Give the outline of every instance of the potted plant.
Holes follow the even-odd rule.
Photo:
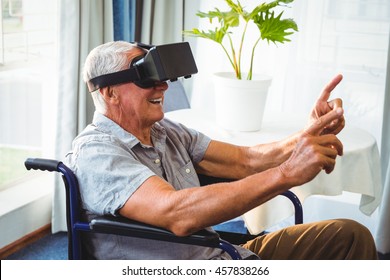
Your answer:
[[[195,15],[203,19],[208,19],[211,24],[215,24],[214,29],[202,30],[195,28],[191,30],[184,31],[185,35],[208,39],[213,41],[220,45],[234,71],[231,73],[224,72],[215,74],[216,97],[218,99],[216,111],[217,123],[226,128],[247,131],[260,129],[266,96],[271,82],[270,78],[259,77],[253,73],[253,68],[255,53],[257,47],[260,41],[265,41],[275,43],[282,43],[290,41],[289,36],[298,30],[297,25],[293,19],[282,19],[283,11],[275,15],[275,7],[283,8],[295,0],[277,0],[270,2],[265,2],[261,3],[248,12],[241,4],[239,0],[220,0],[226,3],[229,8],[228,12],[215,8],[211,11],[205,12],[199,12]],[[247,71],[243,71],[241,64],[243,56],[244,46],[247,41],[247,31],[250,24],[256,26],[259,32],[258,36],[249,48],[250,52],[247,56],[249,60],[249,67]],[[248,91],[248,101],[245,102],[245,96],[244,89]],[[237,81],[232,81],[231,77],[235,77]],[[240,120],[243,116],[246,120]],[[245,104],[240,107],[241,102]],[[232,94],[232,96],[227,96],[227,94]]]

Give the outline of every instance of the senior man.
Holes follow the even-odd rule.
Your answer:
[[[323,170],[329,174],[334,169],[336,158],[343,154],[343,145],[336,136],[345,126],[341,99],[328,100],[331,92],[343,78],[338,74],[324,89],[311,112],[307,126],[300,131],[281,141],[249,147],[238,146],[213,140],[199,132],[164,118],[163,106],[164,94],[168,86],[166,82],[156,82],[145,85],[131,81],[99,87],[91,92],[96,109],[93,121],[74,141],[72,150],[66,157],[66,162],[78,177],[83,208],[89,219],[95,215],[119,215],[138,221],[168,229],[178,236],[185,236],[204,228],[211,230],[212,226],[239,216],[285,191],[310,181]],[[236,247],[245,259],[375,259],[377,255],[374,242],[369,230],[355,221],[340,219],[293,226],[255,238],[247,243]],[[99,259],[229,259],[228,255],[220,249],[139,239],[120,236],[94,234],[88,241],[87,248],[90,254]],[[148,51],[128,42],[118,41],[100,45],[90,52],[84,66],[84,80],[88,83],[94,78],[132,68],[132,61],[143,57]],[[196,173],[237,180],[227,183],[218,183],[201,187]]]

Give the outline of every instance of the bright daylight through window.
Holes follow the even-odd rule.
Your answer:
[[[52,113],[55,106],[55,95],[56,91],[55,76],[56,69],[55,62],[56,58],[57,24],[57,1],[47,0],[0,0],[2,11],[0,21],[0,163],[0,190],[13,186],[25,178],[27,174],[23,164],[26,157],[40,156],[50,153],[50,145],[47,145],[48,141],[53,139],[54,129]]]

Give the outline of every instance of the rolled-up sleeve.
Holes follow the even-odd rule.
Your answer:
[[[75,173],[79,181],[80,193],[84,208],[93,213],[101,215],[106,214],[116,215],[118,210],[123,206],[128,199],[139,187],[146,180],[155,174],[146,166],[137,161],[131,153],[119,145],[115,145],[110,137],[103,137],[100,139],[95,139],[83,142],[80,146],[76,146],[73,152],[67,155],[67,162],[72,165],[71,168]]]

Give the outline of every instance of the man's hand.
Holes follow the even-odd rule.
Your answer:
[[[319,117],[310,126],[306,128],[298,140],[297,144],[289,159],[280,165],[279,168],[281,172],[293,186],[301,185],[312,180],[321,170],[325,170],[327,174],[333,171],[336,161],[336,157],[343,154],[343,146],[340,140],[333,134],[328,134],[324,133],[325,127],[327,127],[335,121],[340,119],[343,114],[343,108],[337,108]]]
[[[325,86],[320,96],[316,102],[314,107],[310,115],[308,126],[309,127],[320,119],[320,117],[324,115],[333,110],[337,110],[338,108],[342,108],[342,100],[339,98],[332,100],[328,101],[331,93],[335,88],[341,81],[343,77],[341,74],[339,74],[331,80],[331,82]],[[341,116],[325,126],[324,126],[319,135],[328,134],[332,134],[336,135],[344,128],[345,124],[345,120],[343,114]]]

